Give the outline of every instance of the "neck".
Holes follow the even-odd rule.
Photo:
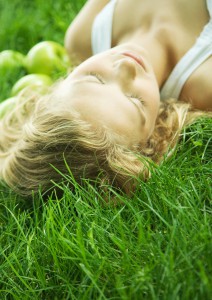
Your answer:
[[[150,59],[150,61],[152,64],[156,77],[159,87],[160,89],[168,77],[170,73],[172,68],[171,67],[169,51],[168,51],[167,47],[164,47],[164,45],[160,44],[157,39],[153,39],[151,40],[149,39],[145,40],[145,38],[142,42],[142,46],[148,51]]]

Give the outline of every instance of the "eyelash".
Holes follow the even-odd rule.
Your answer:
[[[88,74],[89,76],[93,76],[97,78],[102,84],[106,84],[105,83],[103,79],[98,73],[94,72],[89,72]]]
[[[93,76],[97,78],[102,84],[106,84],[105,83],[103,79],[98,73],[94,72],[89,72],[88,74],[89,76]],[[143,99],[139,96],[135,94],[131,94],[126,96],[131,100],[134,99],[138,100],[142,103],[143,103]]]
[[[143,102],[143,101],[142,97],[139,96],[135,94],[131,94],[126,96],[129,98],[130,98],[130,100],[134,99],[139,100],[142,104]]]

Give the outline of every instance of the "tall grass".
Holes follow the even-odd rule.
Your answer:
[[[212,201],[211,176],[212,171],[211,120],[201,120],[191,126],[182,134],[182,139],[173,156],[153,171],[151,179],[147,182],[140,182],[137,190],[132,197],[116,194],[124,204],[116,206],[111,205],[103,206],[98,192],[87,183],[83,188],[76,185],[75,193],[66,187],[62,187],[64,196],[58,199],[53,194],[46,203],[40,196],[26,201],[2,186],[0,194],[0,299],[136,299],[190,299],[211,300],[212,290]],[[33,45],[42,40],[54,40],[63,44],[64,31],[85,1],[21,0],[8,1],[0,0],[0,50],[11,49],[26,53]],[[0,93],[1,100],[9,96],[11,86],[23,73],[9,75],[0,80]]]

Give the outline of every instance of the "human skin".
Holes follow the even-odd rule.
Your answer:
[[[136,145],[145,143],[153,131],[158,113],[160,99],[158,83],[148,55],[144,49],[133,44],[124,44],[92,57],[80,64],[66,79],[62,85],[66,108],[72,108],[80,113],[82,118],[90,123],[94,127],[101,126],[114,133],[118,140],[129,147]]]
[[[115,9],[114,14],[112,36],[112,47],[126,43],[130,43],[138,45],[146,49],[150,58],[160,89],[169,76],[176,65],[187,51],[192,47],[205,26],[209,21],[210,17],[206,5],[206,0],[193,0],[191,5],[191,0],[118,0]],[[66,33],[65,40],[65,44],[71,59],[76,58],[76,62],[80,63],[88,58],[92,55],[91,42],[91,30],[94,18],[110,0],[88,0],[79,14],[69,27]],[[188,102],[195,108],[203,110],[212,110],[212,95],[211,82],[212,56],[210,56],[193,72],[184,85],[178,99],[183,101]]]

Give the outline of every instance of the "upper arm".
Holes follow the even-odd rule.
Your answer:
[[[191,102],[193,107],[197,109],[204,110],[212,111],[212,90],[211,85],[212,79],[212,75],[211,71],[212,67],[212,57],[210,56],[207,60],[202,63],[192,74],[188,79],[183,88],[181,94],[184,96],[185,100],[188,99],[190,103]]]
[[[86,59],[92,55],[91,42],[91,35],[92,25],[94,20],[96,16],[110,0],[88,0],[74,20],[70,25],[67,30],[65,36],[65,46],[67,50],[71,60],[72,60],[76,63],[80,62]]]

